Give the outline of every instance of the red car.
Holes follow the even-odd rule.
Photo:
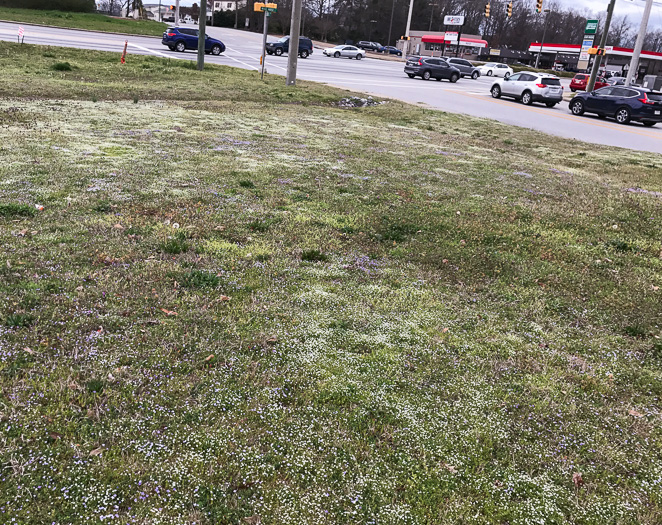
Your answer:
[[[590,78],[590,74],[576,74],[574,78],[572,79],[570,84],[570,88],[572,92],[581,91],[586,91],[586,87]],[[609,85],[604,77],[597,77],[595,83],[594,90],[596,90]]]

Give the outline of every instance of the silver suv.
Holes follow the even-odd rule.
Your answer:
[[[510,77],[498,80],[493,84],[490,90],[492,97],[496,98],[505,97],[511,97],[522,101],[523,104],[529,105],[535,102],[542,102],[551,108],[563,100],[563,88],[558,77],[552,75],[526,71],[511,75]]]

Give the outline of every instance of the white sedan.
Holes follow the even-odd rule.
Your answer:
[[[364,51],[361,49],[354,46],[348,45],[339,45],[331,48],[327,48],[323,50],[323,54],[327,56],[338,58],[340,57],[355,58],[358,60],[362,59],[364,55]]]
[[[513,74],[513,70],[505,64],[497,63],[487,63],[479,67],[480,74],[486,76],[491,76],[507,78]]]

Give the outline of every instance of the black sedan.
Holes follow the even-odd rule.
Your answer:
[[[591,92],[579,93],[570,101],[569,108],[574,115],[582,115],[586,112],[596,114],[602,118],[611,117],[621,124],[626,124],[632,121],[638,121],[647,126],[653,126],[657,123],[662,121],[662,93],[656,93],[644,88],[629,86],[609,86]]]
[[[456,82],[460,78],[461,74],[459,69],[450,65],[444,60],[439,58],[423,57],[409,57],[404,68],[404,72],[411,78],[419,76],[424,80],[430,80],[432,77],[438,80],[447,79],[452,83]]]

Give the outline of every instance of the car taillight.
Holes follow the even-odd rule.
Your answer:
[[[167,33],[167,36],[172,37],[176,36],[176,33]]]
[[[643,95],[643,98],[639,98],[638,100],[644,104],[654,105],[655,103],[647,98],[647,96],[645,92]]]
[[[419,65],[423,65],[422,59],[419,59],[418,64]]]
[[[536,87],[542,88],[546,87],[545,84],[539,84],[541,83],[535,85],[538,86]]]

